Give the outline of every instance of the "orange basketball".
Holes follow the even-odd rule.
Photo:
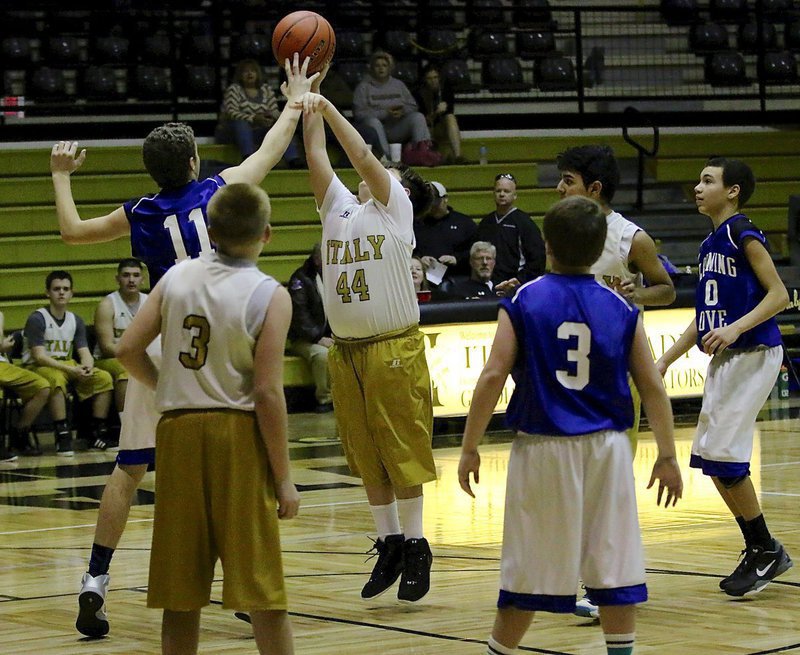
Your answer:
[[[312,74],[319,71],[332,60],[335,49],[335,34],[330,24],[323,16],[311,11],[296,11],[284,17],[275,27],[272,37],[272,45],[273,53],[279,65],[283,66],[287,57],[291,61],[295,52],[299,53],[299,58],[301,66],[306,57],[310,58],[308,74]]]

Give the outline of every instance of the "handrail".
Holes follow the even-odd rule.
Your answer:
[[[658,126],[633,106],[629,106],[624,109],[623,114],[623,118],[630,118],[634,116],[643,117],[653,130],[653,138],[652,147],[649,149],[636,141],[628,132],[628,121],[623,125],[622,132],[623,139],[637,151],[638,155],[637,185],[635,206],[637,210],[641,210],[643,206],[643,194],[645,157],[655,157],[658,153],[660,142],[660,136]],[[636,123],[641,123],[641,120],[637,120]]]

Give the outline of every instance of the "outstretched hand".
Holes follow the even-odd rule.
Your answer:
[[[82,149],[76,158],[78,142],[64,141],[60,141],[54,144],[51,151],[50,168],[52,174],[61,173],[65,173],[69,175],[80,168],[86,157],[86,150]]]
[[[301,67],[298,53],[294,53],[292,62],[287,58],[284,63],[287,80],[281,86],[281,91],[287,99],[288,102],[293,105],[300,98],[311,89],[312,85],[319,77],[321,73],[315,73],[311,77],[307,77],[307,72],[310,61],[308,57],[304,59]]]
[[[323,113],[330,107],[330,101],[318,93],[309,92],[305,94],[297,101],[292,105],[296,108],[302,109],[304,114]]]
[[[665,488],[667,490],[667,494],[664,507],[674,506],[678,499],[682,497],[683,484],[680,469],[675,457],[659,457],[654,464],[650,480],[646,488],[649,489],[654,485],[656,478],[659,482],[657,500],[657,504],[660,505]]]

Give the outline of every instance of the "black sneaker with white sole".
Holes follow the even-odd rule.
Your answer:
[[[757,593],[769,584],[772,580],[792,567],[793,563],[785,549],[777,540],[773,538],[772,549],[766,549],[761,546],[753,546],[748,549],[741,564],[733,574],[723,588],[726,594],[736,597],[741,597]]]

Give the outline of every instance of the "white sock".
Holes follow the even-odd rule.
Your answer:
[[[396,500],[403,533],[406,539],[418,539],[423,538],[423,496],[421,495],[415,498],[401,499]]]
[[[487,647],[487,655],[514,655],[517,653],[517,649],[513,648],[509,648],[500,644],[494,638],[490,636],[488,640]]]
[[[372,513],[379,539],[384,540],[389,535],[402,534],[399,517],[397,501],[393,502],[385,505],[370,505],[370,509]]]

